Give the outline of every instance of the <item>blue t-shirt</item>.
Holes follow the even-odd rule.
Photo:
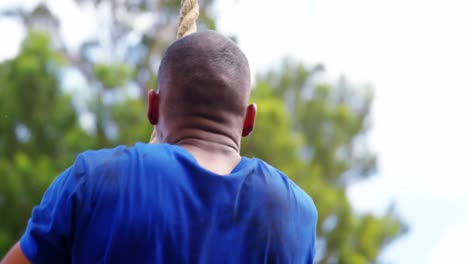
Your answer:
[[[20,244],[25,256],[33,263],[232,263],[312,263],[314,258],[317,215],[317,211],[311,198],[281,172],[259,159],[242,158],[231,174],[223,176],[215,174],[201,167],[190,153],[180,146],[165,144],[138,144],[133,147],[122,146],[112,149],[85,152],[78,156],[74,164],[60,175],[50,186],[39,205],[35,207]]]

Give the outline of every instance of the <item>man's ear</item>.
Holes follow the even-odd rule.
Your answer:
[[[152,125],[157,125],[159,118],[159,93],[158,93],[153,89],[149,91],[148,98],[148,106],[147,117],[149,121]]]
[[[251,133],[254,129],[255,121],[257,111],[257,107],[255,104],[252,104],[248,105],[244,119],[243,129],[242,132],[242,137],[246,137],[251,134]]]

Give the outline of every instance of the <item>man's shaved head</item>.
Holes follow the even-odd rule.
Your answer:
[[[205,119],[229,129],[242,129],[242,123],[250,94],[250,71],[247,59],[241,50],[229,39],[213,31],[206,31],[189,35],[174,42],[167,50],[163,58],[159,69],[158,84],[160,96],[160,105],[161,117],[168,123],[176,122],[180,124],[196,125],[196,120]]]
[[[162,112],[168,111],[171,116],[188,115],[187,111],[200,111],[209,107],[211,111],[220,111],[240,116],[244,114],[250,92],[250,71],[247,59],[240,49],[232,41],[213,31],[207,31],[192,34],[175,42],[169,47],[164,56],[159,69],[159,87],[161,96]]]

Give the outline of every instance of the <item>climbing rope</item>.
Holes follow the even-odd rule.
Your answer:
[[[179,25],[177,33],[177,39],[178,39],[192,33],[197,32],[196,21],[199,15],[199,9],[198,0],[182,0],[181,5],[179,21]]]
[[[179,24],[177,32],[177,39],[181,38],[197,31],[196,22],[199,15],[199,7],[198,0],[181,0],[181,7],[179,17]],[[155,128],[151,134],[150,143],[157,143],[156,130]]]

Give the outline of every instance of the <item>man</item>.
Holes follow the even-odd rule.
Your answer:
[[[240,156],[240,140],[253,132],[257,106],[248,103],[250,92],[250,71],[246,57],[234,43],[215,32],[208,31],[189,35],[175,42],[168,49],[159,67],[158,92],[150,91],[149,97],[148,119],[155,127],[158,144],[138,144],[134,146],[85,152],[78,156],[75,162],[54,181],[45,194],[39,206],[35,207],[24,235],[5,258],[4,263],[206,263],[313,263],[315,251],[315,232],[317,213],[312,199],[281,172],[263,161]]]

